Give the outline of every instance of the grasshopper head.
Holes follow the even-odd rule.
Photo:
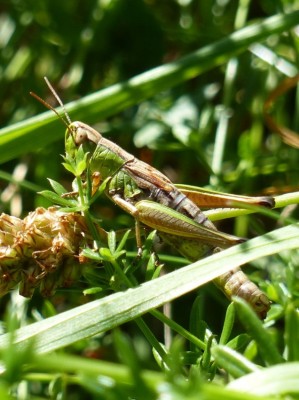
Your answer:
[[[99,132],[92,128],[88,125],[78,121],[74,121],[76,122],[72,122],[69,126],[69,130],[71,131],[76,145],[78,146],[85,143],[86,142],[90,141],[96,144],[101,140],[102,136]]]
[[[254,297],[251,302],[254,309],[258,315],[261,319],[265,319],[269,310],[271,306],[271,303],[268,298],[264,293],[260,293],[255,296]]]
[[[73,155],[80,145],[83,145],[84,151],[88,152],[92,152],[102,137],[102,135],[88,125],[78,121],[76,121],[69,124],[66,133],[65,141],[66,151],[68,154]]]

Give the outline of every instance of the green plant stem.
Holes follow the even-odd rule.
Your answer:
[[[151,314],[165,324],[166,324],[172,329],[183,337],[190,341],[191,342],[196,346],[201,349],[204,350],[206,349],[206,344],[180,325],[166,316],[166,315],[157,310],[153,310],[149,312]]]
[[[57,354],[37,356],[33,363],[35,368],[48,371],[53,370],[56,372],[71,373],[78,373],[107,376],[115,380],[129,384],[133,383],[131,374],[128,367],[110,362],[99,360],[85,359],[81,357],[78,357],[65,354],[62,355]],[[161,373],[150,371],[142,371],[141,373],[146,382],[155,388],[158,382],[162,381],[163,377]],[[30,378],[33,380],[39,379],[39,377],[45,381],[51,376],[52,380],[54,375],[43,374],[29,373],[26,375],[26,379]]]
[[[217,186],[218,182],[218,176],[222,170],[225,147],[228,131],[230,115],[231,114],[230,110],[234,87],[234,83],[238,73],[238,62],[237,58],[231,58],[228,63],[225,71],[223,96],[221,108],[219,114],[215,138],[214,148],[212,162],[212,173],[210,177],[210,184]],[[238,11],[237,9],[234,26],[236,30],[243,28],[246,22],[249,9],[249,0],[239,1]]]
[[[0,170],[0,179],[19,186],[20,187],[27,189],[35,193],[38,192],[45,190],[43,189],[45,188],[41,186],[24,179],[25,180],[20,180],[15,178],[13,174],[8,173],[4,171]]]
[[[96,228],[94,222],[93,224],[92,218],[90,214],[89,209],[88,199],[85,198],[83,188],[82,182],[80,177],[76,177],[76,179],[79,195],[80,203],[82,206],[83,210],[82,211],[82,215],[83,213],[88,228],[93,238],[94,239],[98,249],[99,249],[102,242],[99,233]]]
[[[148,341],[151,345],[157,352],[160,356],[164,363],[167,365],[167,354],[165,350],[161,345],[152,332],[148,326],[141,317],[137,317],[134,321],[147,339]],[[117,275],[121,277],[122,282],[129,288],[131,288],[135,287],[135,286],[124,272],[115,258],[111,254],[111,259],[108,261],[112,264]]]
[[[260,213],[276,220],[281,219],[281,215],[274,211],[264,207],[260,207],[248,205],[248,209],[242,208],[220,209],[216,209],[204,211],[204,213],[210,220],[215,221],[227,218],[230,218],[250,214],[256,212]],[[274,197],[275,201],[275,208],[282,208],[292,204],[299,204],[299,192],[293,192]],[[290,224],[295,223],[298,221],[289,217],[288,218],[284,218],[284,222]]]

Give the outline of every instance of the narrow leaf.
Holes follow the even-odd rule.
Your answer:
[[[288,362],[290,363],[281,364],[267,368],[267,369],[249,374],[232,382],[228,386],[229,388],[246,393],[255,394],[261,396],[275,396],[276,398],[286,394],[299,393],[299,362]]]
[[[280,363],[284,361],[279,352],[274,342],[272,337],[263,325],[261,321],[257,316],[249,305],[243,299],[236,297],[234,300],[238,315],[242,323],[247,331],[257,343],[259,351],[264,360],[269,364],[273,364]]]
[[[67,191],[59,182],[58,182],[49,178],[48,180],[52,188],[55,192],[56,193],[60,196],[68,192]]]
[[[75,200],[63,198],[55,193],[51,191],[46,190],[38,193],[41,195],[52,202],[52,203],[60,205],[67,207],[67,206],[72,207],[76,205],[77,204]]]

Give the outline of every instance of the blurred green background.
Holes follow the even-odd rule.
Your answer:
[[[149,0],[110,0],[61,2],[55,1],[2,1],[0,7],[0,65],[1,127],[6,129],[9,125],[23,121],[44,111],[44,106],[28,95],[31,90],[56,107],[56,102],[43,81],[45,75],[49,78],[65,104],[72,100],[82,99],[86,95],[132,77],[156,66],[179,59],[191,52],[222,39],[238,28],[261,21],[281,11],[289,12],[298,8],[298,1],[235,1]],[[175,86],[157,93],[146,100],[115,114],[104,120],[79,116],[87,123],[96,123],[99,130],[127,150],[165,172],[176,182],[193,184],[199,186],[210,185],[215,188],[238,193],[256,194],[269,187],[274,187],[280,192],[286,186],[297,186],[298,152],[283,144],[278,136],[267,129],[262,116],[263,103],[267,96],[285,77],[295,75],[297,70],[298,40],[295,35],[287,34],[269,35],[264,42],[254,45],[234,59]],[[6,161],[1,168],[10,174],[19,166],[13,175],[47,188],[46,178],[68,181],[69,177],[64,175],[60,156],[64,151],[64,126],[58,121],[51,132],[40,130],[37,140],[31,140],[30,149],[17,160]],[[26,188],[14,190],[22,195],[12,204],[10,194],[2,197],[2,210],[21,215],[45,202]],[[296,95],[294,89],[275,104],[275,116],[292,129],[299,128],[296,113]],[[7,182],[1,180],[1,191],[6,193]],[[77,120],[75,112],[70,117]],[[55,141],[50,145],[52,134]]]
[[[286,29],[271,32],[271,22],[262,40],[252,40],[250,32],[246,31],[248,45],[237,46],[241,41],[239,36],[221,53],[217,53],[218,43],[246,26],[253,26],[252,38],[260,25],[276,14],[291,15],[299,11],[299,1],[287,0],[89,0],[67,1],[1,0],[0,6],[0,158],[3,162],[0,169],[0,211],[22,217],[40,205],[50,205],[36,192],[49,188],[47,177],[58,181],[71,190],[72,177],[62,167],[65,127],[55,115],[45,111],[45,107],[28,94],[32,90],[56,108],[57,104],[42,78],[47,76],[63,101],[73,121],[79,119],[96,127],[102,134],[139,158],[160,170],[176,182],[208,187],[213,189],[249,195],[284,193],[298,190],[299,150],[284,143],[279,135],[267,127],[263,115],[264,103],[271,92],[286,78],[297,75],[299,49],[298,28],[291,30],[295,23],[286,23]],[[194,74],[180,77],[175,85],[165,73],[160,89],[149,76],[144,94],[140,98],[136,87],[136,99],[125,97],[126,84],[120,87],[118,95],[120,105],[115,106],[110,95],[101,97],[100,91],[157,67],[179,60],[211,44],[212,53],[207,51],[207,63],[203,70],[193,64]],[[34,320],[51,315],[89,300],[81,295],[81,289],[61,291],[50,301],[41,301],[38,293],[25,308],[19,324],[28,323],[26,313]],[[277,122],[299,132],[298,90],[294,88],[275,101],[272,114]],[[201,291],[200,317],[207,319],[214,332],[219,333],[227,303],[223,296],[210,288],[207,296]],[[260,217],[245,218],[222,223],[219,228],[239,236],[252,237],[275,228],[277,222]],[[132,218],[124,214],[108,201],[101,197],[96,210],[106,230],[133,226]],[[107,334],[100,338],[75,345],[71,351],[101,358],[114,358],[111,335]],[[128,329],[140,358],[149,369],[154,365],[149,347],[138,331],[130,325]],[[194,298],[193,293],[174,303],[174,317],[186,327]],[[273,271],[281,281],[289,279],[282,270],[287,263],[277,257]],[[262,282],[267,261],[256,262],[261,269],[255,279]],[[164,335],[159,325],[151,319],[150,323],[158,338]],[[298,216],[294,206],[285,209],[285,215]],[[93,101],[88,95],[93,93],[100,98]],[[281,290],[286,299],[289,292]],[[91,101],[91,108],[85,105],[87,101]]]

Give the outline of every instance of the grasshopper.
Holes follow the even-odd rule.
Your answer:
[[[62,102],[46,77],[46,83],[64,111],[65,119],[52,107],[32,92],[31,94],[58,115],[67,126],[65,141],[67,155],[73,156],[80,146],[89,154],[88,165],[91,174],[100,174],[101,180],[106,182],[105,193],[115,204],[134,217],[135,221],[137,246],[140,254],[141,248],[140,224],[156,230],[163,240],[173,246],[183,255],[190,260],[194,261],[208,255],[237,244],[242,243],[244,239],[218,231],[214,225],[201,211],[200,206],[211,203],[216,206],[229,207],[234,202],[272,207],[274,203],[273,199],[268,197],[251,197],[219,194],[215,192],[206,191],[202,193],[184,187],[180,190],[161,172],[130,154],[114,143],[106,139],[98,132],[87,124],[78,121],[72,122],[64,107]],[[246,276],[238,267],[229,273],[216,278],[215,284],[221,288],[229,299],[233,294],[242,297],[251,305],[260,318],[265,318],[270,306],[270,302],[264,293],[253,283]]]

